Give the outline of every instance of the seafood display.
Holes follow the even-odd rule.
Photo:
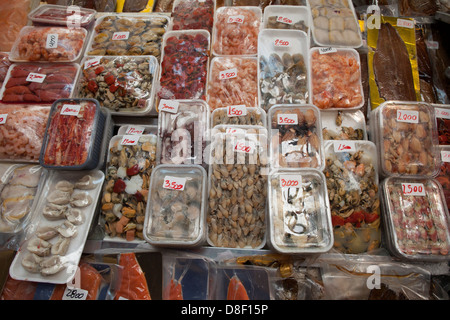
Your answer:
[[[450,147],[448,146],[442,146],[441,148],[440,146],[441,158],[441,165],[439,173],[436,179],[441,185],[443,190],[445,201],[447,205],[447,208],[450,208]]]
[[[158,91],[158,97],[161,99],[205,99],[208,66],[209,60],[210,34],[204,30],[189,30],[187,31],[171,31],[166,34],[164,38],[164,49],[161,66],[160,87]]]
[[[29,103],[46,103],[50,104],[59,99],[70,98],[72,94],[75,81],[79,71],[79,67],[77,64],[49,63],[44,64],[32,63],[15,63],[10,66],[7,77],[2,88],[1,99],[3,102],[12,103],[24,102]]]
[[[277,30],[265,29],[260,32],[258,52],[259,66],[259,82],[260,106],[267,111],[272,106],[276,104],[304,104],[309,102],[310,93],[310,80],[308,56],[309,56],[309,40],[304,32],[293,30]]]
[[[258,65],[257,58],[249,57],[216,57],[211,60],[207,94],[207,102],[212,112],[217,108],[240,105],[244,105],[247,107],[258,107]]]
[[[94,21],[95,17],[96,11],[91,9],[78,7],[72,9],[65,6],[44,4],[39,6],[31,12],[29,13],[28,18],[33,22],[38,24],[40,23],[45,24],[60,25],[70,27],[78,26],[83,27],[87,27],[90,23]]]
[[[38,162],[45,133],[48,118],[50,111],[50,106],[5,104],[0,104],[0,114],[6,121],[0,125],[0,159],[5,160],[18,160],[28,162]]]
[[[326,1],[316,0],[308,0],[308,4],[310,8],[312,20],[312,33],[315,43],[321,46],[334,46],[351,47],[356,48],[362,46],[362,40],[360,28],[354,11],[353,5],[351,0]]]
[[[111,140],[109,146],[109,152],[106,166],[105,183],[101,200],[101,214],[106,234],[113,240],[115,239],[123,241],[144,240],[143,231],[151,174],[156,162],[157,136],[152,134],[147,135],[134,135],[114,136]]]
[[[380,247],[381,240],[380,217],[380,205],[378,175],[378,164],[376,158],[376,147],[371,141],[358,141],[340,140],[338,141],[328,141],[325,145],[325,156],[326,162],[324,172],[327,186],[329,202],[331,209],[331,216],[334,233],[334,248],[343,253],[356,254],[370,252]]]
[[[152,204],[147,207],[146,218],[144,226],[144,237],[150,244],[155,245],[178,247],[190,247],[202,244],[205,239],[206,233],[204,224],[205,220],[207,188],[207,174],[203,167],[196,165],[159,165],[153,169],[148,201]]]
[[[95,99],[99,102],[101,106],[110,110],[113,115],[117,114],[126,115],[144,115],[150,112],[153,105],[153,100],[155,88],[155,83],[158,72],[158,64],[156,58],[152,56],[103,56],[101,57],[86,57],[83,62],[82,67],[76,90],[77,97]]]
[[[262,12],[260,8],[256,7],[221,7],[216,10],[214,21],[213,34],[212,51],[215,56],[224,55],[249,55],[256,56],[258,47],[258,34],[260,30],[262,22]]]
[[[168,17],[160,15],[143,15],[121,16],[110,15],[97,19],[90,43],[86,50],[86,54],[92,56],[122,56],[149,55],[154,56],[159,60],[161,52],[162,39],[167,30],[169,20]]]
[[[387,176],[432,176],[436,174],[440,166],[440,158],[438,152],[438,141],[434,111],[432,107],[426,103],[404,102],[386,102],[372,111],[374,121],[371,127],[372,135],[372,140],[377,144],[380,167],[382,175]]]
[[[312,89],[312,102],[320,109],[344,109],[351,108],[356,109],[362,107],[364,103],[363,90],[361,79],[360,59],[357,51],[353,49],[333,49],[329,52],[321,52],[329,48],[312,48],[310,54]]]
[[[212,31],[214,18],[215,2],[212,0],[181,0],[176,2],[172,10],[172,30],[206,29],[212,35]]]
[[[268,116],[270,138],[269,145],[271,158],[273,167],[281,167],[285,168],[290,167],[323,169],[324,165],[321,122],[319,109],[312,105],[277,105],[270,108]]]
[[[357,110],[353,111],[349,110],[329,110],[321,113],[322,125],[322,132],[323,140],[367,140],[366,125],[364,115],[361,110]]]
[[[98,164],[105,123],[105,116],[101,110],[96,100],[74,99],[67,100],[58,100],[53,104],[45,134],[40,159],[40,164],[47,168],[55,169],[90,170],[95,168]]]
[[[281,253],[309,253],[328,252],[333,246],[333,235],[330,212],[327,203],[327,192],[325,178],[320,171],[313,169],[300,171],[286,171],[278,170],[270,174],[268,178],[269,192],[269,225],[270,243],[275,250]]]
[[[388,234],[388,248],[395,255],[405,260],[420,261],[449,260],[450,238],[448,220],[448,211],[442,199],[442,188],[436,180],[432,179],[406,179],[399,177],[388,177],[383,184],[383,188],[385,191],[385,209],[386,219],[385,223]]]
[[[87,35],[86,29],[82,28],[47,27],[36,27],[23,27],[9,55],[10,60],[16,62],[32,62],[37,61],[60,62],[75,62],[81,55]]]
[[[450,106],[448,105],[444,105],[434,104],[435,113],[436,119],[436,128],[437,126],[439,145],[450,145]]]
[[[231,106],[224,108],[218,108],[213,111],[211,115],[211,127],[213,128],[218,125],[232,125],[259,126],[266,127],[267,121],[267,117],[266,113],[263,109],[259,108],[251,107],[246,107],[238,108]]]
[[[199,165],[206,164],[204,152],[208,140],[209,118],[209,109],[206,103],[202,100],[172,100],[178,103],[177,112],[173,113],[162,110],[159,115],[158,120],[158,149],[157,160],[162,164],[195,164]]]
[[[264,9],[264,28],[269,29],[292,29],[304,31],[305,33],[309,35],[310,19],[308,10],[306,6],[288,5],[271,5]]]
[[[267,137],[263,134],[235,134],[219,133],[214,135],[211,147],[211,160],[209,176],[209,205],[207,216],[208,235],[207,240],[210,246],[234,248],[261,248],[265,245],[266,237],[266,207],[268,166],[267,149]]]
[[[9,54],[5,53],[0,53],[0,87],[2,86],[4,81],[5,81],[7,73],[9,68],[12,63],[9,59]]]

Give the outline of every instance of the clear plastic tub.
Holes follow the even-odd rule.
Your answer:
[[[206,30],[212,35],[212,31],[214,18],[214,13],[216,9],[216,0],[175,0],[173,3],[172,11],[171,30],[179,30],[202,29]]]
[[[39,160],[41,166],[50,169],[77,170],[91,170],[96,168],[99,164],[101,151],[103,140],[106,117],[102,111],[97,101],[93,99],[59,99],[53,104],[50,113]]]
[[[337,140],[325,142],[325,168],[323,172],[326,178],[329,202],[334,233],[334,249],[347,254],[357,254],[370,252],[379,248],[381,241],[381,219],[378,168],[376,145],[370,141]]]
[[[71,8],[66,6],[48,4],[44,4],[37,7],[32,11],[28,15],[28,19],[35,23],[58,25],[69,27],[77,26],[86,27],[90,25],[95,19],[96,11],[92,9],[76,7]]]
[[[75,62],[80,58],[84,48],[86,39],[88,34],[86,29],[82,28],[48,27],[25,26],[21,30],[13,46],[9,55],[9,59],[14,62]]]
[[[450,105],[440,104],[430,104],[434,107],[436,119],[436,126],[438,133],[438,139],[440,145],[450,145]]]
[[[99,56],[97,57],[85,57],[81,63],[82,73],[80,73],[75,91],[75,95],[80,98],[86,98],[97,99],[101,106],[109,109],[112,115],[137,116],[149,115],[153,108],[157,80],[159,72],[159,67],[157,59],[153,56]]]
[[[439,173],[436,179],[441,185],[443,190],[444,194],[445,201],[447,205],[447,208],[450,208],[450,145],[443,145],[439,146],[441,161],[441,165]]]
[[[269,109],[268,118],[268,127],[270,139],[269,144],[271,164],[272,168],[315,168],[321,170],[324,168],[324,159],[323,144],[321,124],[321,115],[319,109],[313,105],[296,105],[275,105]]]
[[[311,29],[312,37],[316,45],[324,47],[330,46],[339,47],[346,47],[357,48],[362,46],[362,38],[360,29],[353,4],[351,0],[332,1],[327,3],[320,0],[308,0],[308,7],[311,14]]]
[[[403,260],[418,262],[437,261],[450,261],[450,239],[448,219],[448,210],[445,204],[442,187],[435,179],[414,179],[399,177],[388,177],[383,181],[384,201],[385,216],[384,223],[388,247],[392,254]]]
[[[247,107],[244,109],[239,107],[233,109],[233,105],[228,107],[220,108],[215,109],[211,114],[211,127],[214,127],[218,125],[255,125],[260,126],[267,127],[267,115],[263,108]]]
[[[268,111],[270,107],[276,104],[301,104],[310,103],[311,99],[311,81],[309,57],[309,39],[305,32],[298,30],[282,30],[264,29],[259,33],[258,52],[258,90],[260,105],[264,110]]]
[[[325,176],[319,171],[315,169],[301,169],[297,170],[275,170],[270,173],[268,179],[269,233],[269,245],[279,252],[289,254],[312,253],[323,253],[329,251],[333,246],[333,233]]]
[[[321,113],[322,133],[324,141],[327,140],[367,140],[368,138],[365,116],[361,110],[323,110]]]
[[[206,236],[205,214],[207,203],[207,173],[204,168],[198,165],[166,165],[162,164],[155,167],[152,173],[148,200],[151,205],[147,206],[144,228],[144,237],[148,243],[155,246],[182,247],[193,247],[201,245],[205,242]]]
[[[429,104],[422,102],[411,102],[389,101],[382,104],[371,112],[370,119],[371,140],[377,145],[380,168],[380,174],[385,177],[389,176],[422,177],[433,177],[437,175],[440,165],[440,160],[438,146],[438,140],[434,110]]]
[[[321,48],[315,47],[310,49],[312,103],[320,109],[337,109],[341,110],[356,109],[360,109],[364,104],[364,93],[362,84],[360,60],[359,54],[355,49],[347,48]]]
[[[215,12],[214,21],[214,25],[212,33],[212,52],[214,56],[234,55],[245,56],[257,56],[258,34],[262,26],[262,11],[260,7],[244,6],[237,7],[220,7]]]
[[[287,5],[270,5],[265,8],[263,16],[264,26],[265,29],[293,29],[303,31],[308,35],[308,40],[310,37],[310,15],[307,6]]]

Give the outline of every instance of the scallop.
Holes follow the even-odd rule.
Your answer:
[[[80,209],[74,208],[70,208],[66,213],[66,215],[65,215],[68,221],[75,225],[80,225],[84,223],[85,219],[85,217],[83,213]]]
[[[64,223],[56,228],[60,235],[67,238],[75,237],[77,235],[78,231],[77,227],[73,224],[67,220]]]
[[[79,180],[75,183],[75,188],[85,190],[89,190],[94,189],[96,185],[94,179],[91,175],[85,175]]]
[[[35,238],[31,240],[30,241],[27,246],[28,251],[37,255],[40,257],[42,257],[50,255],[51,245],[52,247],[51,243],[45,240],[39,238]]]
[[[331,17],[329,21],[329,26],[330,30],[334,30],[343,31],[345,28],[345,20],[341,17]]]
[[[39,228],[38,228],[35,234],[39,238],[47,241],[53,238],[57,235],[58,235],[58,231],[53,227],[49,226],[43,226]]]
[[[329,28],[329,21],[326,17],[320,16],[316,18],[313,21],[315,27],[321,29],[328,30]]]
[[[85,193],[80,193],[73,195],[70,200],[70,204],[74,207],[81,208],[89,206],[92,202],[93,201],[91,196],[89,194]]]
[[[54,190],[47,198],[48,202],[55,204],[62,205],[67,204],[70,202],[70,198],[71,194],[72,193],[60,190]]]
[[[43,258],[33,253],[28,253],[23,258],[21,263],[24,269],[32,273],[36,273],[40,271],[40,263],[42,262]]]
[[[44,217],[50,220],[56,220],[65,218],[65,214],[68,209],[68,205],[61,205],[50,203],[48,203],[46,207],[43,209],[43,213]]]
[[[57,273],[63,269],[64,268],[64,264],[60,256],[56,255],[53,256],[44,260],[40,263],[41,270],[40,271],[42,275],[47,276],[53,275]]]
[[[60,255],[62,256],[66,254],[68,250],[71,240],[71,238],[63,237],[59,237],[58,241],[54,244],[52,245],[51,252],[54,255]]]
[[[58,190],[65,192],[72,193],[74,188],[74,184],[66,180],[61,180],[55,185],[55,189]]]

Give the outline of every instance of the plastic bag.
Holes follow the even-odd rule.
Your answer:
[[[14,42],[15,42],[20,31],[23,27],[27,25],[28,19],[28,14],[30,10],[31,0],[19,0],[15,1],[7,0],[0,0],[0,30],[2,30],[0,37],[0,52],[10,52]]]
[[[123,267],[122,277],[121,284],[118,290],[114,299],[117,300],[121,299],[134,300],[151,300],[151,297],[146,278],[142,269],[136,257],[135,253],[131,252],[127,253],[121,253],[119,259],[119,265]]]
[[[214,18],[215,2],[212,0],[205,0],[201,1],[197,0],[181,0],[176,2],[176,4],[172,11],[172,21],[173,25],[171,29],[176,30],[201,29],[205,29],[212,35],[212,31]]]

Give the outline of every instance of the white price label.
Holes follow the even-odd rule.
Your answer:
[[[337,52],[337,49],[332,47],[322,47],[324,48],[319,48],[319,53],[321,54],[325,54]]]
[[[101,60],[101,57],[96,57],[85,61],[84,65],[84,69],[85,69],[99,65]]]
[[[127,40],[129,37],[129,32],[114,32],[112,38],[112,40]]]
[[[401,19],[397,19],[397,26],[400,27],[410,28],[414,28],[414,21],[412,20]]]
[[[163,188],[167,189],[176,190],[180,190],[180,191],[184,190],[184,189],[186,182],[186,178],[177,177],[169,176],[165,176],[163,184]]]
[[[342,152],[352,152],[356,151],[355,143],[354,141],[350,141],[344,140],[346,141],[335,141],[333,142],[334,150],[335,153]]]
[[[237,68],[233,68],[231,69],[225,70],[220,72],[219,74],[219,78],[220,80],[225,79],[229,79],[238,77],[237,76]]]
[[[8,114],[0,114],[0,124],[2,124],[6,123],[7,118]]]
[[[279,125],[297,125],[298,123],[298,115],[296,114],[279,114],[277,117],[277,121]]]
[[[425,40],[426,45],[428,49],[436,50],[439,49],[439,42],[430,40]]]
[[[291,25],[294,23],[292,19],[286,16],[277,16],[277,17],[276,21],[279,22]]]
[[[402,183],[402,191],[404,195],[419,196],[425,196],[425,189],[422,183]]]
[[[176,113],[178,112],[179,102],[174,100],[169,100],[161,99],[159,105],[159,110],[162,111],[172,113]]]
[[[244,15],[236,15],[234,16],[229,16],[227,22],[228,23],[243,23],[244,21]]]
[[[128,127],[125,133],[127,134],[125,135],[142,135],[144,132],[145,128],[141,126],[128,126]]]
[[[63,104],[63,106],[61,109],[60,114],[63,115],[77,116],[78,115],[81,108],[81,105],[75,105],[67,104]]]
[[[245,129],[237,128],[227,127],[225,131],[227,135],[228,134],[244,135],[246,134],[246,130]]]
[[[419,113],[418,111],[402,110],[397,110],[397,120],[398,122],[417,123],[419,122]]]
[[[243,116],[247,115],[247,109],[246,105],[236,105],[234,106],[228,106],[227,109],[227,113],[228,117]]]
[[[251,154],[254,153],[255,149],[255,145],[253,141],[238,140],[235,145],[234,148],[235,152],[247,153]]]
[[[67,285],[63,295],[62,300],[70,300],[74,301],[78,300],[79,301],[86,300],[88,295],[88,291],[80,288],[71,287]]]
[[[437,118],[450,119],[450,109],[436,108],[435,109],[435,115]]]
[[[450,151],[442,150],[441,151],[441,158],[442,162],[450,162]]]
[[[302,185],[302,176],[300,175],[280,175],[280,182],[279,180],[280,185],[282,188],[295,187],[301,187]]]
[[[286,40],[280,39],[275,39],[274,42],[274,46],[277,47],[288,47],[290,46],[290,42]]]
[[[32,82],[43,83],[44,79],[45,81],[46,76],[45,74],[31,73],[29,73],[26,79],[26,81]]]
[[[58,44],[58,34],[49,34],[47,35],[46,44],[46,49],[52,49],[57,48]]]
[[[137,144],[139,140],[139,136],[133,135],[124,135],[122,138],[121,143],[119,144],[124,145],[137,145]]]

